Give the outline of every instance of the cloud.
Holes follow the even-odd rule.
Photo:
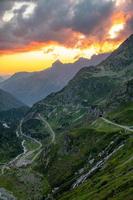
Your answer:
[[[0,51],[9,50],[14,51],[27,49],[25,47],[33,43],[41,43],[46,44],[51,41],[66,46],[78,46],[82,47],[83,44],[85,44],[87,39],[87,44],[92,42],[92,38],[97,41],[99,41],[107,39],[108,33],[110,28],[112,24],[112,16],[121,11],[127,15],[131,12],[131,6],[132,0],[122,1],[124,2],[120,5],[120,1],[117,0],[117,7],[116,5],[116,1],[110,0],[57,0],[50,0],[26,1],[22,0],[18,1],[10,0],[2,0],[0,3]],[[128,17],[126,27],[128,28],[128,34],[132,31],[133,27],[132,18]],[[127,31],[123,30],[123,35],[127,33]],[[7,15],[12,13],[12,15]]]
[[[76,5],[75,9],[74,13],[75,11],[74,17],[72,23],[72,28],[77,31],[81,32],[88,35],[88,34],[92,34],[99,26],[100,24],[101,28],[104,23],[105,23],[112,13],[113,12],[114,4],[112,1],[108,1],[100,0],[102,1],[97,0],[91,1],[83,0],[85,1],[81,1],[80,3]]]

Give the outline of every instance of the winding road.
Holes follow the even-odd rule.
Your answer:
[[[5,169],[10,169],[12,167],[18,167],[26,166],[33,163],[35,161],[42,151],[42,143],[34,138],[33,138],[30,136],[24,134],[22,130],[22,127],[24,120],[25,119],[21,120],[18,129],[16,131],[16,136],[19,138],[23,138],[23,140],[21,144],[23,148],[23,153],[22,153],[18,155],[9,162],[4,164],[3,165],[1,169],[1,174],[3,175],[5,171]],[[37,114],[39,115],[35,118],[37,119],[43,122],[43,123],[49,130],[51,134],[51,144],[54,143],[55,143],[55,133],[50,125],[41,115],[42,114]],[[25,144],[27,139],[28,140],[29,140],[35,144],[39,145],[38,146],[38,147],[32,150],[28,150]]]
[[[9,162],[4,164],[1,169],[1,173],[3,176],[5,169],[10,169],[10,167],[18,167],[27,166],[28,164],[32,164],[33,161],[38,157],[42,150],[42,143],[34,138],[30,137],[31,136],[25,135],[22,131],[22,125],[24,120],[21,120],[20,124],[19,125],[18,130],[16,132],[16,136],[22,138],[23,138],[23,140],[21,144],[22,144],[23,149],[23,153],[22,153],[18,155],[13,159]],[[28,151],[28,150],[25,144],[26,143],[26,139],[27,139],[31,141],[36,144],[38,144],[38,147],[33,150]]]
[[[34,138],[33,138],[30,136],[26,135],[23,133],[22,128],[23,121],[22,119],[19,126],[19,129],[18,133],[19,137],[23,137],[24,139],[23,141],[24,143],[22,144],[26,143],[24,141],[26,141],[26,139],[27,139],[33,142],[34,143],[38,144],[38,147],[33,150],[28,151],[26,148],[26,147],[24,144],[23,147],[24,151],[22,155],[19,158],[19,159],[14,160],[17,162],[13,163],[18,167],[22,167],[23,165],[25,166],[29,164],[33,164],[32,163],[38,156],[41,152],[42,148],[42,143]],[[31,158],[33,154],[34,155],[32,159],[29,159],[30,156]]]
[[[50,125],[45,119],[45,118],[40,115],[42,114],[38,114],[38,115],[37,119],[41,120],[44,124],[45,125],[47,126],[51,134],[51,139],[52,137],[51,142],[51,143],[55,143],[55,133],[51,126]]]
[[[106,123],[111,124],[118,127],[122,128],[128,131],[133,132],[133,128],[132,130],[130,127],[118,124],[107,119],[103,117],[101,119],[106,122]]]
[[[30,136],[24,134],[22,130],[22,125],[24,120],[21,120],[21,121],[18,128],[16,132],[16,136],[19,137],[23,138],[22,145],[23,149],[23,153],[22,153],[18,155],[8,163],[3,164],[2,168],[1,169],[1,174],[4,174],[5,169],[10,169],[10,167],[18,167],[27,166],[28,164],[32,164],[37,158],[40,154],[42,150],[42,143],[34,138],[33,138]],[[45,118],[40,115],[42,114],[37,114],[39,115],[35,118],[43,122],[44,124],[49,130],[51,134],[51,143],[55,143],[55,133],[51,126],[50,125],[45,119]],[[130,127],[118,124],[107,119],[103,117],[101,119],[105,122],[112,125],[119,127],[127,131],[133,132],[133,128],[132,130]],[[38,147],[32,150],[28,151],[28,150],[25,144],[27,139],[31,141],[36,144],[38,144]]]

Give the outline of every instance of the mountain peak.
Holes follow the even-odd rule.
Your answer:
[[[63,64],[59,59],[55,61],[52,66],[55,67],[53,66],[58,66]]]

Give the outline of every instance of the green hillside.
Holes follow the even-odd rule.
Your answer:
[[[11,95],[11,94],[0,89],[0,111],[3,111],[8,110],[14,108],[18,108],[24,106],[24,104]]]
[[[13,124],[9,126],[7,124],[3,123],[0,122],[0,164],[3,163],[4,163],[10,160],[16,156],[23,151],[22,147],[21,146],[21,140],[19,140],[16,136],[16,126],[17,125]]]
[[[27,151],[10,169],[6,169],[4,174],[0,174],[0,187],[3,187],[9,191],[19,200],[76,200],[132,200],[132,191],[133,180],[132,176],[133,154],[133,136],[133,75],[133,62],[132,58],[133,48],[133,34],[106,60],[96,67],[84,68],[74,77],[64,89],[57,93],[53,93],[46,98],[34,105],[23,118],[20,123],[17,130],[20,138],[25,140]]]

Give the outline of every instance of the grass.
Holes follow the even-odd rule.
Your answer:
[[[16,124],[14,124],[10,125],[10,128],[4,128],[3,124],[0,121],[0,163],[8,162],[9,161],[13,158],[17,156],[18,154],[22,152],[21,140],[20,139],[16,137]]]
[[[51,144],[48,149],[46,147],[40,157],[29,167],[17,170],[12,169],[5,174],[0,176],[0,187],[4,187],[11,192],[20,200],[43,199],[47,194],[51,193],[52,189],[59,186],[59,193],[55,195],[55,199],[60,200],[111,200],[120,200],[124,198],[126,200],[132,200],[132,187],[133,182],[132,175],[133,156],[132,151],[133,141],[132,134],[124,131],[123,129],[105,122],[100,118],[90,125],[85,123],[84,123],[79,127],[66,129],[63,133],[56,134],[56,144]],[[89,163],[89,160],[94,159],[94,164],[100,160],[99,153],[103,152],[108,147],[113,140],[114,142],[112,145],[111,150],[116,148],[122,143],[126,144],[108,160],[102,169],[97,172],[84,183],[74,190],[70,190],[72,183],[80,176],[79,171],[80,169],[84,168],[84,172],[88,172],[94,166]],[[128,106],[108,114],[110,120],[118,118],[124,123],[126,118],[125,114],[127,111],[132,110],[132,105],[128,104]],[[27,149],[32,150],[36,148],[38,144],[33,144],[30,140],[26,140]],[[41,129],[41,134],[46,135],[42,132],[48,127],[42,127],[42,124],[35,124],[35,130],[40,131],[39,126]],[[53,128],[55,124],[55,130],[59,120],[58,115],[56,120],[55,117],[51,123]],[[75,119],[81,115],[83,111],[78,111],[73,115],[73,119]],[[31,129],[33,121],[29,125],[30,130],[34,135],[34,130]],[[128,115],[128,122],[132,120],[132,115]],[[61,120],[64,120],[63,115]]]
[[[108,114],[109,119],[121,124],[126,125],[133,126],[133,102],[129,102],[131,103],[121,105],[119,108],[120,109],[115,110],[112,112]]]
[[[113,200],[119,200],[123,199],[128,200],[132,200],[132,194],[133,190],[132,186],[133,182],[132,171],[133,160],[129,160],[133,155],[132,156],[132,151],[133,139],[129,138],[125,146],[112,156],[105,166],[102,170],[98,172],[83,184],[76,189],[65,193],[56,199],[63,200],[70,200],[68,199],[75,200],[98,200],[110,199]]]
[[[133,153],[132,148],[133,144],[133,140],[131,132],[125,133],[121,128],[108,124],[100,118],[91,124],[90,128],[94,131],[94,129],[96,133],[93,132],[93,136],[95,139],[96,145],[94,145],[93,141],[89,139],[90,141],[90,145],[88,142],[88,148],[91,153],[91,143],[95,151],[97,147],[99,153],[103,147],[104,150],[104,145],[109,143],[109,141],[113,141],[117,138],[119,138],[119,141],[124,141],[125,145],[109,159],[102,169],[96,173],[89,179],[85,183],[81,185],[77,188],[73,190],[64,190],[63,194],[59,194],[57,197],[58,200],[98,200],[104,200],[108,199],[113,200],[119,200],[123,199],[128,200],[132,200],[133,187],[132,189],[133,181],[132,171],[133,161]],[[115,121],[119,118],[119,123],[127,125],[131,125],[132,121],[132,116],[133,104],[131,103],[121,107],[114,112],[107,114],[111,121],[112,119]],[[75,138],[80,136],[80,134],[84,135],[84,131],[80,130],[78,134],[76,133],[72,133]],[[87,139],[84,138],[86,142]],[[93,154],[93,158],[94,156],[96,154]],[[96,142],[98,139],[98,143]]]
[[[116,138],[119,142],[123,140],[127,137],[121,129],[103,122],[100,118],[96,123],[94,127],[90,126],[82,128],[77,129],[73,129],[57,138],[58,143],[56,148],[53,149],[48,156],[49,160],[49,164],[45,173],[48,174],[48,180],[52,187],[55,187],[60,185],[65,184],[65,182],[69,180],[70,182],[75,176],[75,172],[82,168],[84,166],[86,169],[90,167],[87,162],[89,158],[93,158],[98,159],[98,154],[108,146],[110,142],[115,140]]]
[[[91,127],[96,130],[99,131],[112,132],[121,131],[122,129],[122,128],[115,126],[111,124],[109,124],[105,122],[100,118],[98,119],[93,123],[92,123]]]
[[[38,174],[34,171],[31,170],[31,168],[27,168],[25,169],[13,170],[13,169],[5,175],[1,175],[0,178],[0,187],[3,187],[9,191],[12,192],[15,197],[20,200],[32,200],[33,198],[36,199],[40,199],[44,197],[45,193],[48,193],[49,189],[49,185],[45,177],[43,177]]]
[[[23,138],[25,139],[25,144],[23,145],[25,145],[27,150],[30,151],[31,151],[38,148],[39,146],[40,145],[36,142],[32,140],[27,138],[28,137]]]

